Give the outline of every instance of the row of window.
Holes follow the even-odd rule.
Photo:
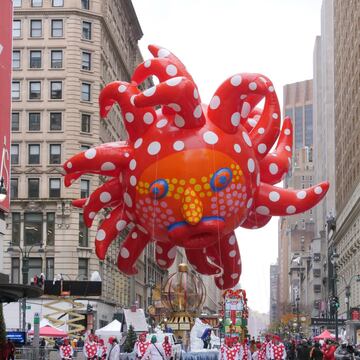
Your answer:
[[[55,246],[55,233],[56,229],[55,225],[55,212],[39,213],[23,213],[23,230],[22,228],[21,213],[17,212],[12,212],[12,244],[16,245],[20,245],[22,236],[21,235],[21,231],[23,231],[24,246],[32,246],[38,244],[46,243],[47,246]],[[88,229],[85,225],[83,219],[83,214],[79,212],[79,247],[88,247]],[[43,230],[46,234],[46,240],[43,236]],[[45,230],[44,227],[44,222],[45,224]]]
[[[39,199],[40,195],[40,178],[27,178],[27,198],[32,199]],[[49,178],[49,189],[48,198],[61,198],[61,178]],[[19,191],[19,178],[11,178],[11,182],[10,191],[11,199],[14,200],[18,199]],[[87,198],[90,193],[90,180],[81,179],[81,185],[80,194],[81,198]]]
[[[40,144],[28,144],[28,150],[27,165],[40,165]],[[49,144],[49,164],[56,165],[61,164],[61,144]],[[20,144],[11,144],[11,165],[20,165]]]
[[[64,69],[63,56],[63,51],[58,49],[50,50],[50,62],[49,64],[51,69]],[[29,55],[29,69],[43,69],[43,55],[41,50],[30,50]],[[91,71],[91,53],[89,52],[83,51],[81,55],[82,55],[81,69],[87,71]],[[20,70],[22,65],[21,64],[21,50],[13,50],[12,62],[12,66],[13,70]]]
[[[37,132],[42,130],[41,122],[42,112],[29,112],[27,122],[27,131],[33,131]],[[48,129],[51,131],[62,131],[62,112],[49,112],[49,124]],[[86,133],[91,133],[91,115],[82,113],[81,116],[81,132]],[[20,112],[12,112],[11,123],[11,129],[14,133],[20,131],[21,126],[20,121]]]
[[[42,81],[36,80],[29,80],[28,83],[28,100],[42,100]],[[49,98],[52,100],[63,100],[63,81],[56,80],[52,81],[49,81],[49,85],[50,91]],[[21,81],[19,80],[12,81],[11,95],[13,101],[21,101]],[[91,102],[91,84],[87,83],[81,83],[81,101]]]
[[[50,19],[50,38],[64,38],[64,19]],[[43,19],[30,19],[29,26],[29,38],[43,38]],[[92,40],[92,23],[88,21],[82,21],[82,39],[87,40]],[[12,34],[13,38],[22,38],[22,19],[14,19],[13,22]]]
[[[30,3],[31,7],[42,7],[43,5],[43,0],[30,0]],[[51,0],[51,5],[54,7],[63,7],[64,5],[64,0]],[[90,8],[90,0],[81,0],[81,5],[82,9],[87,10],[91,9]],[[13,0],[13,6],[16,8],[21,7],[23,3],[23,0]]]

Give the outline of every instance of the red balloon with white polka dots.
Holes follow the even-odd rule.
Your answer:
[[[326,181],[310,188],[301,190],[285,189],[273,186],[287,173],[291,163],[292,149],[292,126],[290,118],[285,118],[282,125],[279,104],[272,82],[261,74],[243,73],[235,74],[223,82],[217,90],[208,105],[202,103],[196,84],[179,59],[166,49],[152,45],[148,47],[154,58],[141,63],[134,72],[131,83],[118,81],[106,85],[99,96],[100,114],[105,118],[115,102],[120,106],[129,140],[103,144],[80,153],[65,162],[65,186],[69,185],[85,173],[101,174],[110,178],[86,199],[73,200],[76,207],[82,207],[85,224],[90,227],[97,213],[104,208],[111,208],[109,215],[101,222],[95,239],[96,253],[103,260],[111,243],[126,227],[130,230],[119,251],[118,266],[121,271],[129,275],[136,274],[135,262],[149,242],[156,242],[156,262],[162,268],[169,268],[174,261],[177,247],[184,247],[189,263],[201,274],[214,275],[216,285],[221,289],[231,288],[238,283],[241,272],[241,258],[234,230],[240,226],[251,229],[262,227],[274,216],[285,216],[304,212],[316,205],[325,195],[330,185]],[[143,91],[138,87],[146,78],[153,75],[159,79],[159,84]],[[264,98],[264,108],[256,107]]]

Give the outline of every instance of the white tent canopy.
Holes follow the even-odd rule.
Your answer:
[[[121,326],[122,324],[116,319],[104,327],[96,330],[95,333],[96,335],[105,340],[113,336],[117,338],[119,341],[121,338]]]

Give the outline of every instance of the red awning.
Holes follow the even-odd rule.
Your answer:
[[[60,337],[65,337],[69,335],[65,332],[61,330],[55,328],[51,326],[47,325],[48,326],[41,327],[40,330],[40,337],[55,337],[53,338]],[[28,334],[31,335],[35,334],[34,333],[33,329],[32,331],[31,329]]]
[[[327,330],[324,331],[319,335],[315,337],[314,336],[314,340],[319,340],[324,339],[322,340],[329,339],[334,339],[335,337],[336,336],[332,334]]]

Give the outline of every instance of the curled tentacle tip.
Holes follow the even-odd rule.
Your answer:
[[[84,198],[80,199],[72,200],[72,204],[74,207],[81,208],[85,205],[87,198]]]

